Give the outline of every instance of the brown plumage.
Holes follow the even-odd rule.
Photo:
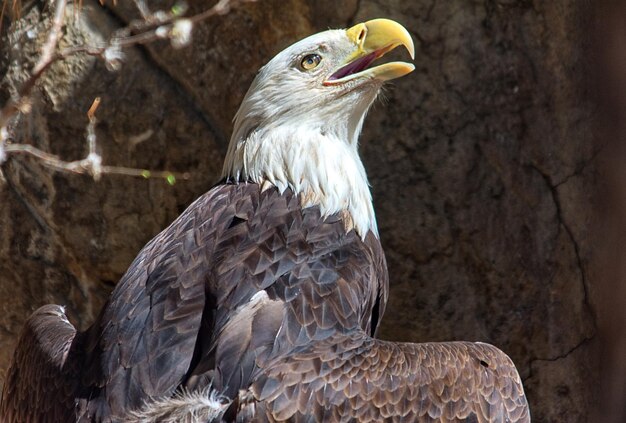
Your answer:
[[[74,338],[74,328],[62,326],[64,316],[40,310],[31,318],[17,351],[3,399],[2,414],[7,421],[24,421],[24,412],[42,409],[37,402],[43,402],[59,416],[76,397],[78,416],[107,421],[112,416],[123,417],[126,411],[140,408],[147,399],[173,395],[178,389],[202,389],[209,385],[229,398],[234,398],[240,389],[247,389],[271,359],[290,355],[294,349],[348,330],[372,331],[386,302],[387,284],[386,268],[378,240],[370,235],[364,241],[353,231],[346,233],[342,221],[333,215],[323,220],[317,208],[301,209],[297,196],[288,191],[281,195],[275,188],[262,191],[257,184],[220,184],[201,198],[143,249],[116,288],[97,321],[88,331]],[[48,393],[72,389],[64,386],[76,372],[82,376],[75,394],[57,403],[48,404]],[[44,364],[45,372],[58,373],[58,384],[40,386],[38,375],[30,370]],[[83,359],[78,371],[64,376],[68,345],[75,357]],[[42,341],[51,363],[35,361],[29,349]],[[24,401],[33,385],[42,390],[26,408]],[[254,307],[247,307],[259,291],[268,294]],[[50,348],[49,333],[54,333],[53,341],[63,345]]]
[[[295,422],[422,421],[530,422],[530,417],[521,382],[512,361],[494,346],[478,343],[403,344],[375,340],[375,333],[387,303],[388,283],[386,264],[378,237],[366,177],[355,147],[363,119],[382,82],[409,73],[413,66],[399,62],[362,70],[373,59],[401,44],[414,51],[407,30],[391,20],[373,20],[344,31],[330,31],[310,37],[282,52],[263,69],[242,103],[226,163],[225,180],[193,203],[182,215],[143,248],[113,292],[95,323],[84,333],[76,333],[60,306],[44,306],[31,316],[22,333],[7,378],[0,406],[1,422],[122,422],[291,421]],[[343,114],[331,121],[315,114],[310,105],[330,103]],[[311,101],[299,102],[300,92],[283,91],[283,82],[311,88]]]
[[[63,307],[53,305],[45,305],[32,314],[22,330],[13,359],[8,371],[0,404],[0,422],[36,422],[49,423],[72,421],[74,405],[73,397],[77,387],[79,361],[74,357],[71,348],[76,331],[66,318]]]
[[[524,422],[530,420],[523,389],[514,366],[510,359],[498,349],[488,344],[463,342],[413,344],[387,342],[372,338],[362,331],[357,330],[346,334],[338,334],[326,340],[308,345],[284,359],[277,359],[260,379],[255,382],[247,394],[248,402],[242,405],[238,421],[279,421],[308,422],[317,421],[402,422],[457,421],[498,422]]]
[[[387,300],[387,275],[380,243],[370,234],[363,242],[354,231],[346,233],[339,217],[322,218],[316,208],[301,209],[298,198],[289,191],[281,195],[275,188],[262,192],[257,184],[221,184],[199,199],[169,227],[144,248],[121,281],[92,329],[78,336],[57,306],[44,306],[33,315],[23,333],[6,384],[2,404],[3,421],[71,421],[75,401],[78,421],[123,419],[129,410],[142,408],[147,400],[171,396],[182,389],[203,390],[209,385],[233,401],[226,417],[243,421],[349,421],[350,417],[362,421],[420,421],[474,418],[481,422],[529,421],[522,385],[511,361],[495,347],[478,343],[395,344],[371,338]]]

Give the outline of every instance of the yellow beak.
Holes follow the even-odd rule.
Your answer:
[[[403,26],[396,22],[388,19],[375,19],[354,26],[346,30],[346,35],[355,45],[355,51],[347,58],[346,63],[332,74],[323,84],[328,85],[335,85],[358,78],[366,77],[385,81],[401,77],[411,72],[415,69],[413,64],[402,62],[395,62],[387,63],[371,68],[367,68],[371,63],[402,44],[414,59],[414,45],[409,33]]]

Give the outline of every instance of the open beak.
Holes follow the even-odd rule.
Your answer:
[[[383,81],[395,79],[412,72],[415,68],[413,64],[402,62],[385,63],[375,67],[369,67],[373,62],[402,44],[414,59],[414,45],[409,33],[403,26],[396,22],[388,19],[375,19],[354,26],[346,30],[346,34],[350,40],[354,42],[356,49],[347,59],[345,64],[338,69],[325,81],[324,85],[336,85],[359,78],[377,79]]]

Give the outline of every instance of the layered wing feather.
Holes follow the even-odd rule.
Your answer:
[[[372,309],[379,302],[378,312],[382,313],[386,299],[386,269],[379,242],[371,235],[364,241],[353,231],[347,232],[339,216],[322,217],[317,207],[301,209],[299,197],[290,191],[281,193],[276,189],[261,190],[257,184],[220,184],[198,200],[142,250],[116,288],[98,320],[85,336],[86,357],[78,404],[78,416],[84,420],[109,421],[124,418],[130,411],[184,392],[206,390],[209,385],[228,398],[234,399],[240,389],[247,389],[269,359],[291,353],[295,348],[349,329],[374,330],[379,317],[372,319]]]
[[[14,356],[7,373],[0,406],[0,421],[5,423],[22,422],[65,422],[72,421],[74,417],[74,394],[77,384],[78,370],[75,365],[81,361],[74,356],[72,345],[77,331],[69,322],[62,307],[54,305],[47,305],[40,308],[29,317],[20,335]]]
[[[228,421],[428,421],[529,422],[528,410],[519,377],[509,358],[491,345],[470,343],[398,344],[372,339],[387,299],[387,272],[379,241],[370,234],[363,240],[353,231],[346,232],[340,216],[321,216],[317,207],[302,209],[298,197],[289,191],[265,190],[254,184],[219,185],[192,204],[182,215],[143,249],[115,290],[96,323],[79,337],[57,307],[43,308],[32,316],[21,339],[7,383],[1,411],[8,421],[33,421],[20,417],[33,412],[57,422],[77,418],[86,421],[118,421],[141,415],[152,416],[145,421],[159,421],[172,412],[168,397],[189,405],[189,413],[176,407],[176,415],[193,415],[204,402],[196,400],[201,393],[225,395],[220,399],[232,402],[224,417]],[[220,415],[227,408],[221,401],[216,408]]]
[[[267,361],[274,357],[289,354],[296,347],[327,338],[338,332],[358,328],[372,333],[380,316],[372,317],[375,304],[380,303],[376,313],[382,313],[387,293],[387,272],[379,242],[371,235],[364,241],[353,231],[346,233],[344,224],[338,216],[322,217],[316,207],[302,209],[298,197],[289,191],[282,194],[273,189],[260,192],[257,186],[238,187],[247,193],[238,198],[236,212],[227,228],[217,239],[208,288],[212,309],[212,336],[200,347],[200,355],[186,385],[187,389],[201,389],[211,383],[213,387],[230,398],[235,398],[239,390],[247,388]]]
[[[86,359],[82,382],[85,393],[79,400],[78,415],[83,420],[107,421],[124,416],[129,410],[138,408],[151,399],[172,396],[184,379],[189,370],[200,331],[206,300],[205,293],[208,269],[211,265],[210,258],[216,232],[220,230],[220,215],[229,205],[229,191],[214,189],[200,198],[166,229],[145,246],[118,284],[98,319],[86,335]]]
[[[327,340],[310,344],[294,354],[269,364],[264,373],[240,399],[238,421],[343,422],[353,421],[366,422],[403,422],[468,421],[497,423],[512,422],[530,422],[530,416],[521,381],[512,361],[500,350],[488,344],[463,342],[410,344],[389,342],[373,339],[361,330],[345,335],[340,334]]]

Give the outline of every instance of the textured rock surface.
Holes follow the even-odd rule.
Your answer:
[[[110,164],[191,172],[192,178],[170,187],[162,181],[105,176],[97,183],[87,177],[53,172],[25,157],[12,157],[2,168],[5,180],[0,189],[0,369],[6,367],[21,324],[32,310],[47,302],[66,304],[72,320],[83,328],[94,318],[113,285],[145,243],[218,178],[230,131],[230,121],[257,69],[276,52],[309,33],[383,16],[398,20],[410,30],[416,41],[416,72],[386,89],[384,104],[377,104],[369,116],[362,139],[362,154],[372,183],[379,224],[390,267],[391,296],[381,335],[387,339],[416,341],[461,339],[492,342],[516,361],[526,385],[534,421],[567,422],[587,421],[595,370],[592,363],[595,330],[594,293],[596,282],[588,269],[592,249],[590,231],[595,152],[591,134],[590,110],[582,94],[585,69],[583,42],[586,38],[585,1],[454,1],[346,0],[340,1],[270,0],[248,5],[196,26],[192,47],[176,51],[163,42],[128,50],[122,71],[111,73],[96,58],[77,58],[55,66],[44,81],[32,113],[20,125],[22,137],[68,160],[85,156],[85,113],[95,96],[102,96],[97,132],[103,159]],[[87,0],[81,18],[66,29],[66,39],[77,42],[101,39],[136,16],[129,2],[107,9]],[[22,76],[24,59],[36,57],[30,34],[40,38],[45,28],[35,7],[10,28],[13,37],[21,37],[21,45],[12,50],[3,42],[1,52],[5,91]],[[191,10],[199,10],[204,2],[194,1]]]

